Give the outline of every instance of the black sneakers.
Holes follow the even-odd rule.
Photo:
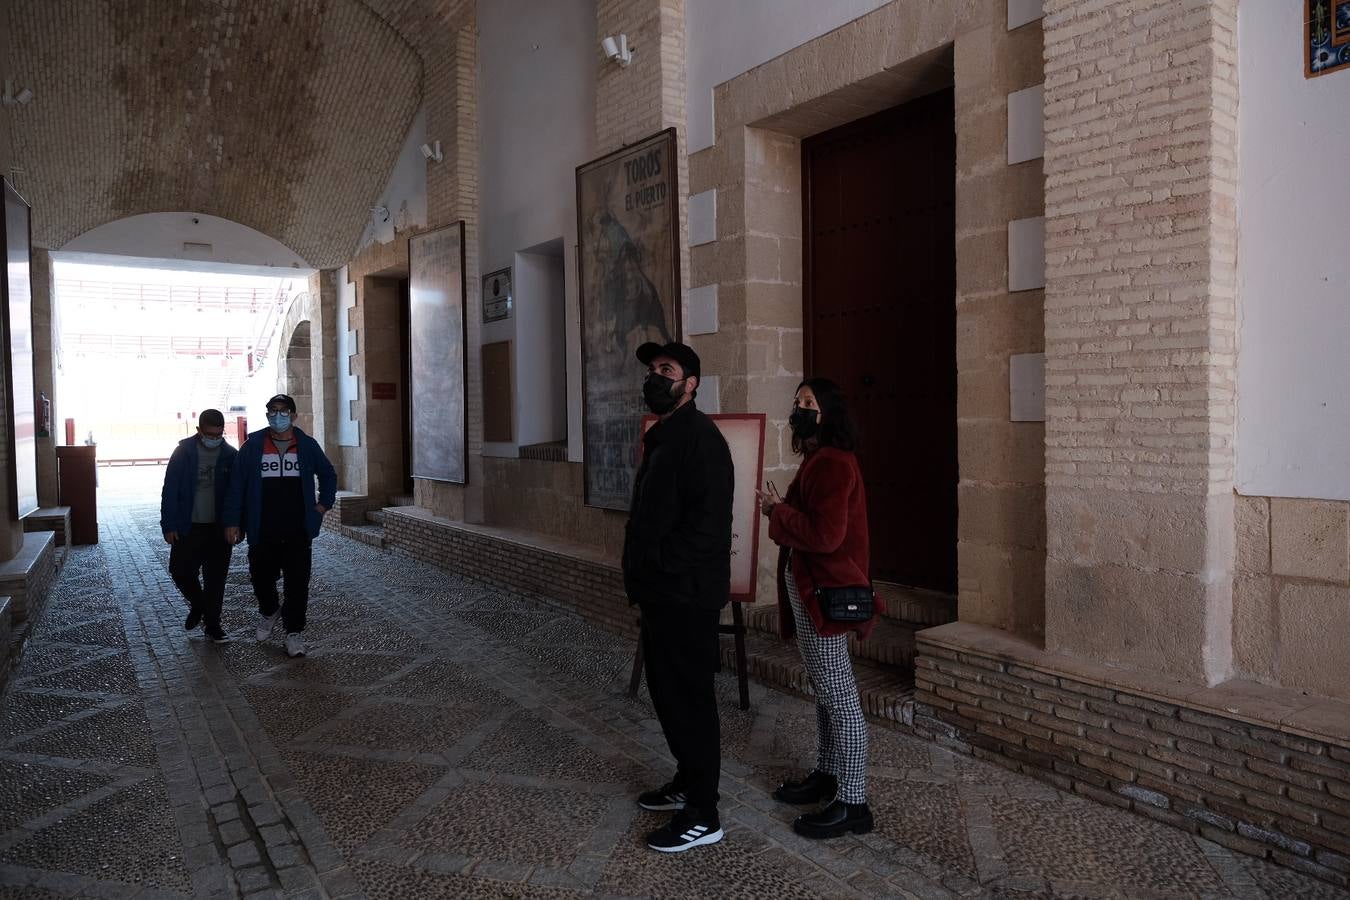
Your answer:
[[[850,804],[836,799],[820,811],[801,815],[793,823],[793,830],[806,838],[821,839],[837,837],[850,832],[857,834],[864,834],[873,830],[874,824],[873,817],[867,804]]]
[[[652,811],[683,810],[687,801],[685,792],[677,787],[676,783],[672,781],[658,789],[641,793],[636,800],[641,808]]]
[[[833,799],[837,790],[837,780],[835,776],[818,770],[814,770],[804,778],[798,781],[785,781],[773,793],[774,798],[782,802],[795,805],[807,805]]]
[[[204,628],[204,634],[212,641],[217,644],[227,643],[230,640],[223,630],[220,625],[209,625]]]
[[[194,607],[189,612],[184,623],[184,629],[190,631],[196,628],[200,623],[202,619],[202,613]]]
[[[725,836],[716,813],[709,816],[692,809],[684,808],[677,812],[668,824],[648,834],[648,846],[652,849],[667,853],[679,853],[694,847],[716,843]]]

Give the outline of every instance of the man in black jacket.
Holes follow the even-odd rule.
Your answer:
[[[670,823],[648,835],[649,847],[670,853],[717,842],[723,836],[717,809],[720,768],[720,730],[714,685],[719,659],[719,611],[729,600],[734,472],[729,449],[716,424],[694,404],[700,373],[700,359],[689,346],[673,342],[664,346],[648,342],[637,349],[637,359],[648,367],[643,399],[660,420],[644,435],[643,460],[637,473],[623,555],[624,584],[630,601],[641,608],[641,639],[650,696],[677,767],[673,781],[638,797],[642,809],[678,811]]]

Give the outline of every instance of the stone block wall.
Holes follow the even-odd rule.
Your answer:
[[[691,249],[692,288],[716,287],[717,331],[691,339],[703,357],[705,372],[720,376],[722,410],[769,413],[764,475],[784,488],[797,468],[785,423],[793,392],[803,373],[803,267],[801,139],[955,84],[957,234],[958,432],[961,473],[959,590],[962,616],[1037,635],[1042,630],[1044,556],[1043,425],[1009,420],[1009,358],[1043,349],[1041,290],[1009,294],[1007,238],[1009,221],[1039,216],[1044,207],[1040,159],[1008,165],[1007,96],[1042,80],[1041,25],[1035,21],[1010,30],[1003,2],[971,3],[889,4],[715,88],[715,144],[690,159],[690,193],[715,193],[715,239]],[[760,558],[760,596],[773,597],[775,552],[766,541]]]
[[[55,451],[60,420],[56,402],[54,356],[53,307],[55,287],[51,254],[46,250],[33,248],[31,272],[33,365],[34,371],[35,411],[39,433],[35,440],[37,469],[38,502],[41,507],[55,506],[59,498],[58,472]],[[40,396],[45,395],[52,405],[51,429],[46,437],[40,434],[42,412]]]
[[[1350,564],[1350,502],[1237,496],[1237,573],[1234,592],[1233,643],[1235,673],[1240,677],[1350,700]]]
[[[1021,772],[1065,790],[1195,833],[1238,852],[1265,858],[1344,887],[1350,873],[1350,704],[1297,697],[1297,693],[1240,682],[1212,690],[1155,678],[1144,681],[1101,666],[1075,666],[1013,639],[962,624],[920,632],[914,716],[915,731],[946,745]]]
[[[1045,514],[1044,423],[1037,421],[1010,421],[1011,361],[1014,355],[1042,353],[1044,349],[1044,288],[1013,285],[1010,275],[1010,223],[1044,215],[1043,162],[1039,154],[1010,163],[1010,120],[1019,110],[1010,109],[1010,95],[1039,85],[1044,79],[1040,20],[1009,30],[1004,4],[990,3],[954,40],[957,223],[956,246],[959,485],[958,490],[958,610],[960,619],[1038,637],[1044,633]]]
[[[485,489],[485,519],[487,524],[536,533],[588,545],[599,549],[607,558],[618,560],[622,550],[626,513],[583,506],[583,467],[581,463],[487,457],[484,461]]]

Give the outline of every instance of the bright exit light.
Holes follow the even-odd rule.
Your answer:
[[[225,412],[227,439],[236,444],[236,421],[245,419],[245,409],[272,394],[277,377],[275,352],[287,303],[307,288],[306,280],[56,261],[54,268],[57,363],[56,437],[64,443],[67,420],[74,420],[74,443],[96,442],[100,460],[150,460],[166,458],[180,439],[195,432],[196,414],[207,407]]]

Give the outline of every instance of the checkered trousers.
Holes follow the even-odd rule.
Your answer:
[[[866,802],[865,784],[869,734],[850,660],[847,635],[821,637],[803,606],[789,565],[784,572],[788,596],[796,625],[796,638],[816,699],[817,737],[817,770],[835,775],[839,785],[836,797],[844,802],[858,804]]]

